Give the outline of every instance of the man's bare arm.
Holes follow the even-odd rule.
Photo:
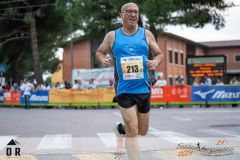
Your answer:
[[[148,64],[149,70],[155,70],[161,62],[163,59],[163,55],[152,33],[148,30],[146,30],[146,37],[147,37],[150,49],[150,50],[154,55],[155,56],[153,60],[148,60]]]
[[[114,38],[113,35],[114,35],[114,31],[112,31],[108,33],[105,37],[102,43],[97,50],[96,55],[97,59],[103,68],[104,67],[110,67],[111,65],[111,59],[106,58],[107,53],[111,52],[111,49]]]

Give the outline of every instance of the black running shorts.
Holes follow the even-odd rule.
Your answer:
[[[139,114],[140,113],[148,113],[150,110],[150,103],[151,95],[150,93],[140,94],[132,94],[125,93],[121,94],[117,96],[116,95],[116,100],[119,105],[124,108],[129,108],[135,105],[136,103],[137,105]]]

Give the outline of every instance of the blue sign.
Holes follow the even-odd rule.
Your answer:
[[[192,86],[191,95],[191,101],[194,102],[233,102],[237,101],[240,102],[240,86]]]
[[[6,72],[7,69],[7,65],[5,64],[0,64],[0,72]]]
[[[3,92],[0,92],[0,103],[3,103]]]
[[[49,92],[46,90],[42,91],[31,91],[30,103],[33,104],[48,104],[49,98]],[[25,99],[22,91],[21,94],[20,102],[23,104],[25,103]]]

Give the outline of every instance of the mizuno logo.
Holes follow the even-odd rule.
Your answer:
[[[229,92],[221,91],[217,91],[212,97],[212,98],[217,99],[227,99],[225,98],[231,99],[229,98],[234,99],[232,98],[236,99],[240,99],[240,92]]]
[[[48,101],[48,96],[42,96],[32,95],[30,99],[30,101]]]
[[[212,90],[205,92],[198,91],[194,92],[194,94],[199,95],[202,99],[206,99],[206,96],[210,93],[214,92],[215,90],[216,89],[212,89]]]

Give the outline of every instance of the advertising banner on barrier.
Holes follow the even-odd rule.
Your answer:
[[[240,101],[240,86],[192,86],[191,99],[192,102],[231,102]]]
[[[164,92],[164,90],[165,92],[164,87],[153,86],[151,89],[151,102],[165,102],[164,99],[165,95],[164,97],[164,93],[167,94]]]
[[[0,92],[0,104],[4,103],[3,102],[3,92]]]
[[[3,101],[5,104],[20,104],[20,91],[13,91],[9,92],[4,92]]]
[[[83,88],[86,89],[88,88],[89,80],[92,79],[93,79],[95,84],[96,84],[97,88],[106,88],[111,86],[110,82],[113,83],[114,81],[114,68],[112,67],[108,68],[104,68],[86,69],[73,69],[72,74],[72,80],[80,80]]]
[[[115,95],[115,89],[113,88],[104,88],[106,89],[102,89],[102,100],[99,102],[112,102]]]
[[[164,89],[164,94],[165,92],[164,96],[165,98],[164,100],[168,102],[190,102],[191,98],[190,96],[191,86],[165,86]]]
[[[96,103],[101,102],[99,103],[108,102],[112,102],[113,96],[114,98],[115,93],[113,88],[107,88],[105,89],[95,89],[77,90],[70,90],[64,89],[54,90],[50,90],[49,95],[49,102],[52,103]]]
[[[48,104],[48,100],[49,98],[48,93],[49,95],[49,91],[45,90],[40,90],[42,91],[31,91],[30,103],[35,104]],[[23,105],[25,102],[24,96],[22,91],[20,101]]]

